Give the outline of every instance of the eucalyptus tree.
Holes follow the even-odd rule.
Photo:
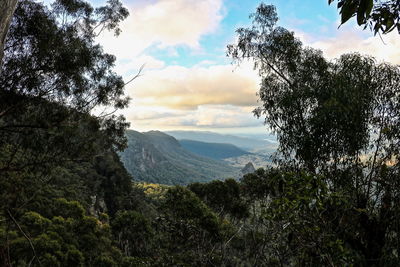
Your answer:
[[[14,11],[18,1],[16,0],[3,0],[1,1],[0,10],[0,66],[1,66],[3,55],[4,45],[8,30]]]
[[[104,53],[100,45],[95,43],[95,38],[102,29],[114,30],[117,35],[119,32],[118,23],[128,15],[127,10],[116,0],[109,1],[107,6],[94,9],[85,1],[55,1],[50,8],[33,1],[19,1],[9,31],[5,46],[2,70],[0,77],[0,132],[2,137],[0,141],[4,154],[1,160],[0,172],[13,171],[21,171],[28,167],[42,166],[62,160],[78,160],[87,159],[99,147],[122,147],[124,143],[123,132],[127,125],[123,118],[107,113],[95,116],[91,113],[94,108],[107,107],[119,109],[127,106],[129,100],[124,94],[124,80],[112,70],[115,60],[114,56]]]
[[[27,0],[20,0],[17,5],[9,27],[9,31],[5,40],[3,62],[0,75],[0,204],[1,229],[7,229],[1,237],[10,238],[10,234],[16,231],[22,237],[28,237],[19,223],[24,213],[36,205],[37,197],[47,190],[47,185],[67,172],[73,172],[79,162],[82,169],[89,164],[96,164],[94,158],[124,147],[125,143],[124,131],[128,125],[123,117],[113,116],[113,111],[126,107],[130,99],[124,95],[124,80],[113,69],[115,57],[104,52],[94,38],[104,30],[110,30],[118,34],[120,30],[117,24],[128,16],[128,12],[118,0],[110,0],[104,7],[94,8],[88,3],[80,0],[67,1],[58,0],[47,6],[39,2]],[[10,263],[6,252],[0,259],[3,264]],[[93,113],[93,109],[105,109],[103,114]],[[0,250],[8,251],[6,243],[2,244]],[[34,244],[25,239],[25,244]]]
[[[374,58],[357,54],[347,54],[329,62],[321,51],[304,46],[294,33],[277,25],[278,17],[274,6],[261,4],[251,16],[253,23],[251,27],[237,29],[237,43],[228,46],[228,54],[234,61],[239,63],[244,60],[252,60],[262,79],[259,94],[261,104],[253,113],[258,117],[265,117],[265,123],[278,135],[279,147],[275,160],[280,168],[297,173],[301,171],[323,178],[323,183],[327,188],[326,194],[341,194],[358,213],[351,215],[352,221],[347,226],[360,226],[353,237],[339,237],[348,241],[347,245],[358,251],[369,264],[389,259],[387,255],[394,245],[399,244],[391,233],[399,226],[398,206],[400,198],[400,187],[396,178],[399,173],[398,157],[400,146],[400,67],[384,63],[377,63]]]

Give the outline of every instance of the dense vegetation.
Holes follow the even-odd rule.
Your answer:
[[[57,1],[49,8],[37,2],[22,0],[18,4],[6,43],[0,81],[0,263],[4,266],[325,266],[355,265],[360,266],[399,266],[400,193],[398,156],[400,147],[400,71],[398,66],[376,63],[374,59],[356,54],[345,55],[334,61],[327,61],[319,51],[304,47],[294,34],[276,25],[278,19],[273,6],[261,5],[253,16],[253,27],[239,29],[237,43],[229,46],[228,54],[238,61],[252,58],[264,79],[260,89],[261,106],[254,113],[259,116],[265,116],[267,124],[278,134],[279,146],[274,169],[260,169],[238,181],[232,179],[172,187],[133,184],[130,176],[121,163],[117,151],[124,149],[126,124],[123,120],[107,113],[95,117],[91,111],[95,108],[122,108],[129,102],[123,94],[124,81],[112,71],[114,57],[106,54],[94,42],[94,37],[103,29],[118,31],[118,22],[127,16],[127,11],[115,0],[110,0],[107,6],[95,9],[83,1]]]
[[[345,262],[360,265],[388,265],[398,263],[399,196],[398,171],[399,140],[400,67],[376,62],[373,58],[356,54],[344,55],[333,61],[327,61],[320,51],[305,47],[290,31],[276,25],[278,20],[274,6],[261,4],[253,16],[253,27],[237,29],[238,43],[228,47],[228,54],[238,61],[252,59],[263,78],[259,94],[262,105],[253,112],[258,116],[265,116],[266,123],[277,133],[279,144],[276,160],[282,172],[279,176],[296,175],[297,181],[286,178],[277,185],[284,201],[279,206],[268,205],[268,208],[293,210],[289,214],[294,217],[289,220],[280,220],[299,240],[296,251],[310,255],[295,258],[327,265],[340,265]],[[308,214],[303,214],[306,210],[304,203],[314,210]],[[299,182],[297,191],[291,192],[291,186]],[[338,244],[329,249],[328,244]],[[341,251],[345,254],[334,255]],[[307,233],[300,237],[298,233]],[[302,191],[303,186],[309,190]],[[309,198],[313,191],[315,196]]]

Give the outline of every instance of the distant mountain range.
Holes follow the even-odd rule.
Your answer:
[[[126,134],[128,141],[128,146],[126,150],[120,153],[120,157],[126,168],[136,181],[142,181],[166,184],[187,184],[193,182],[205,182],[217,179],[222,179],[232,177],[237,178],[240,174],[241,167],[234,167],[223,161],[204,157],[191,152],[186,149],[173,137],[162,132],[157,131],[153,131],[142,133],[131,130],[127,130]]]
[[[191,140],[185,140],[178,140],[182,147],[189,151],[198,155],[206,157],[220,160],[233,157],[238,157],[243,155],[250,154],[250,153],[237,147],[237,146],[231,144],[221,143],[210,143]]]
[[[165,133],[174,137],[178,140],[190,140],[203,142],[210,143],[218,143],[231,144],[250,152],[257,149],[270,150],[271,152],[276,151],[277,143],[272,141],[274,137],[266,134],[266,138],[264,140],[252,138],[221,134],[205,131],[167,131]],[[272,140],[266,140],[268,136]]]
[[[134,180],[148,182],[171,185],[185,185],[194,182],[206,182],[217,179],[234,178],[239,179],[245,174],[252,171],[256,168],[265,167],[272,164],[270,156],[276,149],[278,143],[271,141],[219,134],[211,132],[195,131],[174,131],[165,133],[158,131],[151,131],[142,133],[131,130],[127,130],[126,134],[128,141],[128,146],[126,150],[120,153],[120,158],[128,172],[133,176]]]

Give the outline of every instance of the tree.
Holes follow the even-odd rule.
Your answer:
[[[351,215],[352,221],[339,227],[340,231],[347,227],[360,226],[349,237],[336,233],[345,244],[355,251],[353,260],[363,264],[384,264],[392,261],[390,254],[393,247],[398,246],[391,233],[400,223],[397,208],[400,192],[399,184],[393,179],[398,175],[400,144],[399,128],[400,124],[399,101],[400,68],[386,63],[378,64],[373,58],[356,54],[344,55],[333,61],[326,60],[321,51],[306,47],[289,31],[277,25],[278,18],[274,7],[261,4],[251,16],[253,20],[253,27],[237,29],[238,39],[236,44],[228,46],[228,54],[237,62],[249,59],[253,60],[262,77],[261,87],[259,93],[261,104],[254,112],[257,117],[265,116],[265,122],[277,135],[280,144],[275,160],[283,173],[292,172],[321,177],[328,190],[328,200],[333,193],[342,196],[357,213]],[[329,207],[324,205],[325,214],[329,214]],[[318,226],[317,219],[311,223]]]
[[[127,10],[117,0],[109,0],[106,6],[95,9],[83,1],[56,1],[49,7],[37,2],[25,0],[18,2],[5,43],[3,62],[0,75],[0,196],[1,200],[0,211],[7,239],[17,232],[24,246],[32,244],[27,235],[22,234],[21,221],[25,213],[33,210],[41,203],[53,203],[51,196],[44,197],[46,191],[56,195],[60,189],[53,190],[56,182],[67,176],[72,177],[74,185],[88,184],[82,176],[77,179],[79,166],[88,173],[96,169],[91,164],[95,165],[94,158],[112,154],[115,150],[124,148],[125,142],[124,132],[127,126],[124,118],[113,115],[113,111],[127,106],[129,99],[124,94],[124,80],[112,70],[115,60],[114,56],[104,53],[100,45],[95,43],[95,38],[102,30],[112,30],[119,34],[118,23],[128,15]],[[106,173],[107,178],[101,175],[102,169],[97,165],[97,175],[107,180],[101,182],[103,187],[130,185],[128,175],[122,171],[112,177]],[[9,244],[5,243],[0,250],[7,251],[0,256],[3,265],[10,261]],[[117,208],[123,200],[106,199],[110,208]],[[105,109],[103,113],[96,116],[92,112],[94,108]],[[108,192],[101,196],[110,198],[113,189],[108,187]],[[43,206],[36,211],[40,214],[47,211]],[[88,217],[87,224],[97,224],[92,219]],[[129,194],[129,187],[119,195]],[[66,190],[62,194],[67,195]]]
[[[351,264],[353,260],[353,251],[344,245],[342,240],[344,235],[341,231],[351,232],[357,227],[356,223],[340,227],[341,221],[348,220],[352,215],[345,197],[338,194],[329,194],[327,182],[323,177],[303,172],[293,172],[276,168],[267,170],[259,169],[255,173],[244,176],[241,182],[244,188],[243,193],[253,205],[251,218],[253,218],[252,226],[248,228],[249,236],[257,236],[258,238],[249,238],[248,247],[243,248],[249,255],[253,254],[254,265],[261,265],[260,261],[268,265],[293,266],[303,265],[318,266]],[[258,189],[258,182],[262,188]]]
[[[0,67],[1,67],[3,56],[4,46],[9,26],[10,25],[13,14],[18,1],[16,0],[2,0],[2,3],[0,7]]]
[[[119,246],[126,256],[135,256],[139,258],[145,258],[151,253],[152,245],[151,243],[153,235],[153,229],[152,229],[149,221],[141,214],[135,211],[122,211],[118,212],[115,218],[112,222],[112,229],[113,231]]]
[[[351,17],[356,16],[358,25],[364,25],[364,29],[368,27],[376,34],[381,32],[382,34],[388,33],[396,29],[400,33],[400,5],[399,1],[393,0],[380,1],[368,0],[338,0],[337,8],[340,10],[341,18],[341,23],[343,24],[348,21]],[[329,5],[330,4],[336,1],[333,0],[328,0]]]
[[[289,31],[275,25],[278,19],[274,7],[261,4],[253,16],[253,27],[238,29],[238,44],[228,46],[228,54],[237,62],[247,59],[252,59],[263,78],[259,94],[262,105],[253,112],[259,117],[265,116],[265,121],[278,135],[280,154],[285,158],[306,167],[313,172],[330,167],[338,169],[346,163],[350,164],[378,145],[378,152],[388,152],[381,160],[389,160],[394,153],[386,150],[388,144],[395,146],[397,137],[385,135],[397,127],[397,121],[392,118],[397,114],[396,107],[397,82],[400,78],[399,67],[386,64],[377,64],[372,57],[364,57],[357,54],[344,55],[337,60],[329,62],[323,56],[321,51],[306,47]],[[380,137],[380,142],[375,142]]]
[[[160,215],[157,221],[157,226],[159,241],[155,241],[160,245],[160,251],[166,251],[161,260],[154,265],[164,264],[173,266],[186,265],[197,265],[201,266],[208,265],[221,265],[220,251],[216,248],[222,248],[222,243],[230,231],[228,224],[223,224],[216,214],[192,192],[186,188],[180,186],[176,186],[168,190],[160,207]]]
[[[106,113],[96,117],[90,113],[96,107],[111,107],[118,109],[127,106],[129,99],[123,95],[124,82],[121,77],[111,71],[116,57],[104,53],[99,45],[95,44],[94,39],[98,33],[97,28],[119,31],[117,24],[129,14],[118,1],[110,1],[108,6],[94,9],[87,3],[80,1],[56,1],[50,10],[42,4],[29,1],[20,1],[15,12],[6,42],[4,61],[0,78],[0,131],[1,135],[0,146],[2,155],[0,163],[0,174],[7,175],[13,172],[21,172],[29,170],[31,173],[40,172],[43,177],[43,169],[49,170],[49,163],[54,165],[73,160],[77,161],[88,160],[100,150],[122,148],[125,142],[124,129],[128,126],[123,117],[118,117]]]
[[[8,236],[9,248],[10,252],[8,266],[17,265],[28,265],[36,262],[43,266],[58,266],[62,265],[77,266],[99,266],[98,261],[109,261],[115,265],[122,257],[117,248],[112,245],[110,226],[93,217],[85,215],[83,207],[77,201],[68,201],[64,199],[54,199],[48,209],[48,214],[43,214],[33,211],[27,211],[19,218],[19,222],[24,233],[30,237],[30,242],[35,249],[33,251],[22,235],[22,231],[10,231]]]
[[[216,180],[205,184],[197,183],[190,184],[188,188],[193,192],[217,213],[220,217],[224,217],[229,214],[233,219],[237,218],[240,219],[244,218],[248,216],[248,208],[241,198],[240,195],[240,188],[239,184],[236,180],[232,179],[227,179],[224,181],[220,181]]]

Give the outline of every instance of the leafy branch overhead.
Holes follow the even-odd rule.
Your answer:
[[[400,35],[400,1],[396,0],[377,1],[371,0],[338,0],[337,7],[340,11],[341,19],[341,24],[345,23],[352,17],[356,16],[358,25],[364,26],[364,29],[368,27],[376,34],[381,33],[385,34],[397,29]],[[336,1],[334,0],[328,0],[329,5]]]

